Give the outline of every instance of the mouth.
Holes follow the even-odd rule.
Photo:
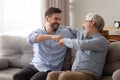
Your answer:
[[[57,26],[56,27],[60,25],[58,23],[54,23],[53,26]]]
[[[54,22],[53,27],[57,29],[59,26],[59,24],[58,23],[55,23]]]
[[[59,26],[59,23],[53,23],[51,27],[52,27],[55,32],[58,28]]]

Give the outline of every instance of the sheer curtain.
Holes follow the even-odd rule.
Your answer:
[[[47,8],[49,8],[46,6],[48,6],[46,1],[48,0],[2,0],[0,4],[3,4],[0,7],[0,13],[1,11],[0,18],[0,22],[2,22],[2,24],[0,24],[0,35],[3,34],[16,35],[25,36],[27,35],[32,31],[37,28],[40,28],[44,23],[44,13]]]
[[[0,36],[1,34],[20,35],[25,36],[29,34],[32,31],[37,28],[39,28],[45,26],[44,14],[47,9],[52,6],[60,8],[62,11],[62,25],[69,25],[69,0],[4,0],[0,1],[2,5],[0,7],[1,14],[0,15],[0,23],[1,21],[0,28]]]
[[[41,25],[39,26],[43,26],[41,27],[45,26],[45,16],[44,15],[49,6],[48,5],[48,1],[50,0],[40,0],[40,5],[41,3],[40,8],[40,23]]]
[[[44,14],[47,8],[52,7],[57,7],[61,9],[62,11],[62,18],[61,25],[69,25],[69,16],[70,18],[69,13],[69,0],[41,0],[41,4],[42,2],[41,7],[42,7],[41,14],[41,20],[43,21],[42,24],[43,25],[45,20],[44,19]]]

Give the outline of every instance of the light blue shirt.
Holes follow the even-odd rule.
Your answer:
[[[84,70],[90,72],[91,72],[98,77],[100,77],[102,74],[103,69],[105,62],[107,52],[108,48],[108,43],[106,39],[99,33],[88,37],[86,38],[84,37],[83,32],[84,31],[79,31],[77,34],[77,39],[71,39],[67,38],[63,39],[64,44],[68,47],[77,49],[77,50],[74,62],[72,68],[72,70]]]
[[[33,44],[34,57],[33,58],[32,62],[30,64],[34,65],[37,69],[37,70],[42,71],[52,70],[53,71],[58,71],[62,69],[63,63],[66,53],[66,51],[67,47],[63,46],[65,47],[61,47],[57,44],[59,43],[51,39],[47,40],[41,41],[38,43],[35,42],[35,37],[39,34],[47,34],[47,33],[44,28],[42,29],[37,29],[37,30],[32,32],[28,37],[28,42],[32,44]],[[62,27],[57,28],[59,29],[53,34],[56,35],[60,35],[64,38],[72,38],[74,37],[72,33],[66,28]]]

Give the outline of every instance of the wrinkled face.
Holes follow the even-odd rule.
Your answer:
[[[89,30],[93,28],[94,24],[95,23],[91,20],[87,18],[86,18],[84,23],[83,26],[84,30]]]
[[[49,25],[53,30],[54,31],[55,31],[59,28],[61,19],[61,13],[55,13],[50,16],[47,16],[47,21],[49,24]]]

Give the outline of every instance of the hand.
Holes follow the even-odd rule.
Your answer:
[[[63,40],[61,38],[58,43],[60,47],[63,47],[64,45]]]
[[[89,31],[88,30],[84,30],[84,36],[85,38],[89,36]]]
[[[52,35],[52,39],[58,42],[61,38],[62,39],[63,38],[59,35]]]

